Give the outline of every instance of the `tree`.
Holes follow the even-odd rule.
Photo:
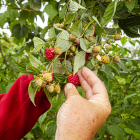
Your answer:
[[[54,83],[47,84],[45,83],[44,89],[48,98],[52,103],[51,109],[40,117],[37,123],[33,128],[23,139],[29,138],[36,139],[54,139],[56,127],[56,116],[60,106],[65,100],[63,92],[64,85],[68,82],[67,78],[71,73],[75,74],[81,67],[85,66],[93,70],[104,83],[108,91],[112,108],[112,113],[105,123],[97,133],[94,139],[110,139],[114,140],[117,139],[121,140],[130,139],[140,139],[140,117],[139,113],[140,109],[139,87],[140,79],[139,64],[140,60],[130,57],[131,51],[124,47],[127,41],[134,45],[134,41],[127,37],[120,37],[122,29],[128,37],[140,37],[139,31],[140,23],[139,9],[140,3],[138,0],[121,1],[115,0],[114,1],[108,0],[80,0],[72,1],[62,0],[58,2],[54,0],[50,1],[30,0],[26,2],[23,0],[19,1],[11,0],[9,1],[1,1],[1,6],[6,4],[7,8],[5,12],[0,14],[0,27],[3,28],[4,24],[8,23],[12,35],[9,39],[5,33],[2,34],[0,43],[1,47],[0,63],[1,67],[0,84],[1,93],[6,93],[9,89],[17,77],[23,74],[28,74],[39,75],[29,84],[29,88],[35,95],[34,86],[38,91],[43,84],[36,81],[39,79],[44,78],[43,75],[49,72],[54,73]],[[44,13],[49,14],[48,25],[43,29],[34,23],[34,19],[38,16],[44,21]],[[58,94],[50,90],[50,85],[54,85],[58,83],[62,91]],[[48,48],[51,48],[49,54],[55,52],[55,57],[52,57],[53,59],[48,58],[45,53]],[[85,93],[80,86],[76,86],[78,90],[83,97],[85,97]],[[111,20],[114,26],[110,29],[107,25]],[[45,5],[43,12],[40,11],[41,5]],[[34,104],[34,96],[29,95]],[[135,39],[135,42],[140,43],[139,39]],[[43,38],[48,33],[48,39]],[[121,45],[117,43],[121,40]],[[61,74],[57,72],[61,69]],[[137,54],[140,58],[140,53]]]

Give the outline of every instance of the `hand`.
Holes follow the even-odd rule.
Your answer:
[[[64,91],[65,91],[66,102],[62,105],[58,113],[57,118],[57,129],[56,133],[55,140],[92,140],[94,136],[96,133],[106,120],[109,115],[111,111],[111,107],[106,89],[103,83],[92,71],[85,67],[77,73],[82,87],[84,90],[86,94],[86,99],[83,98],[78,92],[75,86],[70,83],[68,83],[65,87]]]

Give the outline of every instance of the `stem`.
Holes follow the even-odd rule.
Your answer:
[[[68,11],[68,7],[69,7],[70,2],[69,0],[67,7],[64,18],[64,22],[65,21],[66,15]]]
[[[131,84],[137,76],[136,74],[131,81],[128,87],[127,88],[123,98],[124,99],[126,95]],[[123,101],[121,104],[122,107],[123,103]]]
[[[59,55],[57,56],[56,56],[54,60],[53,60],[48,68],[48,70],[49,72],[51,67],[55,61],[60,55]]]
[[[7,66],[7,61],[3,53],[2,48],[2,47],[5,42],[1,45],[0,50],[0,51],[3,57],[6,64]]]
[[[123,120],[122,121],[120,124],[117,125],[120,126],[131,114],[135,111],[137,110],[135,110],[138,103],[138,99],[134,108],[127,117]]]

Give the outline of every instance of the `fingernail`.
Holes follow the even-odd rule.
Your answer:
[[[73,85],[71,83],[67,83],[66,88],[67,89],[73,88]]]

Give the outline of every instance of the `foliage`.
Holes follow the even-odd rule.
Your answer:
[[[50,100],[52,104],[50,110],[42,115],[36,124],[28,134],[22,140],[30,138],[34,140],[45,139],[51,140],[55,139],[56,123],[56,119],[57,113],[61,105],[65,100],[63,88],[67,81],[66,77],[71,73],[75,73],[84,66],[90,68],[104,83],[108,91],[112,108],[111,114],[105,123],[97,133],[94,139],[113,140],[117,139],[121,140],[134,139],[140,139],[140,96],[139,92],[140,88],[140,79],[139,81],[140,74],[139,70],[140,66],[140,50],[137,51],[137,58],[132,57],[129,49],[124,47],[129,41],[134,47],[136,43],[140,46],[140,41],[137,39],[133,40],[127,37],[122,37],[121,42],[114,39],[116,34],[121,34],[122,30],[130,37],[140,37],[139,31],[140,25],[140,12],[139,8],[140,4],[138,0],[125,1],[113,0],[115,1],[107,0],[78,0],[72,1],[62,0],[58,2],[54,0],[51,1],[29,0],[25,2],[24,0],[18,1],[13,0],[7,1],[9,0],[3,1],[0,1],[0,7],[5,4],[8,8],[4,13],[0,13],[0,28],[3,28],[5,23],[7,23],[12,34],[10,38],[3,32],[0,36],[1,39],[0,44],[0,72],[1,70],[0,79],[0,88],[1,94],[8,92],[8,91],[16,79],[23,74],[41,75],[43,71],[48,70],[54,73],[54,81],[60,84],[61,88],[61,92],[59,95],[53,94],[53,99],[46,89],[46,95]],[[61,49],[62,55],[58,55],[52,60],[48,60],[45,56],[45,52],[50,46],[54,48],[60,47]],[[38,16],[44,21],[44,13],[49,14],[48,25],[43,29],[34,23],[34,19]],[[32,80],[29,86],[29,92],[32,102],[34,102],[35,92],[39,89]],[[99,58],[105,54],[109,55],[110,64],[104,64]],[[101,49],[101,53],[93,53],[92,50],[95,45],[99,45]],[[113,58],[116,54],[119,56],[121,61],[118,63],[113,62]],[[81,95],[85,98],[85,93],[79,85],[77,88]],[[112,45],[113,49],[111,50],[106,49],[107,42]],[[113,23],[113,28],[109,28],[107,25],[111,20]],[[75,35],[76,40],[72,41],[70,39],[71,34]],[[71,48],[72,44],[76,46],[76,50],[72,52]],[[86,53],[90,53],[90,57],[85,60]],[[41,5],[45,5],[43,11],[40,11]],[[44,39],[46,34],[48,34],[48,38]],[[95,37],[89,41],[89,37]],[[60,69],[62,74],[57,73]]]

